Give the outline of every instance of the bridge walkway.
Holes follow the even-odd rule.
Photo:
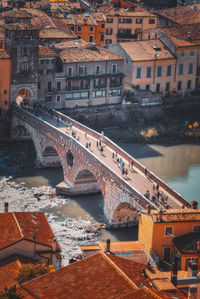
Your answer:
[[[45,121],[54,126],[61,131],[68,135],[72,137],[72,131],[76,132],[76,142],[80,142],[84,146],[86,147],[86,143],[91,144],[91,148],[88,148],[99,160],[104,162],[107,166],[113,170],[117,176],[119,176],[127,183],[132,187],[139,191],[143,196],[149,189],[149,195],[150,193],[149,199],[151,200],[154,194],[153,185],[156,185],[156,182],[151,179],[147,176],[139,169],[134,165],[129,170],[129,163],[126,159],[122,159],[125,165],[125,169],[128,169],[128,175],[122,175],[122,171],[119,167],[119,163],[116,162],[116,156],[114,159],[112,158],[113,150],[108,146],[102,143],[104,149],[102,154],[97,146],[97,144],[100,140],[91,135],[90,132],[87,132],[87,136],[85,136],[85,131],[72,125],[71,128],[65,126],[65,121],[58,121],[50,115],[44,112],[43,114],[41,110],[39,116]],[[167,202],[166,200],[164,204],[161,200],[160,196],[158,200],[157,198],[155,203],[158,208],[167,209],[166,208],[175,208],[173,209],[181,208],[183,204],[174,197],[163,188],[160,185],[159,189],[160,193],[163,192],[165,197],[168,197]],[[117,158],[120,158],[119,154]]]

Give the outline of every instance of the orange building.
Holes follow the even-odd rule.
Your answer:
[[[105,29],[105,20],[101,13],[99,12],[91,12],[93,13],[75,14],[73,15],[74,25],[74,32],[78,37],[78,38],[83,40],[87,42],[91,42],[96,43],[97,46],[102,45],[104,45]]]
[[[4,49],[0,49],[0,91],[0,108],[3,110],[7,110],[9,107],[10,90],[11,78],[11,59],[9,55]]]
[[[195,261],[198,265],[198,270],[200,267],[200,209],[172,209],[164,211],[160,211],[154,210],[150,211],[142,211],[139,220],[139,233],[138,237],[140,246],[144,248],[148,254],[152,257],[157,264],[164,261],[164,265],[169,265],[172,261],[174,254],[180,254],[180,270],[187,270],[189,261]]]

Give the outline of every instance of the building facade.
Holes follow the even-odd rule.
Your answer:
[[[124,77],[123,71],[124,58],[105,48],[86,48],[84,49],[74,48],[72,49],[66,49],[57,54],[52,52],[47,55],[40,55],[40,71],[39,80],[40,84],[39,89],[40,101],[44,101],[54,108],[65,108],[82,107],[111,104],[116,104],[121,103],[122,97]]]

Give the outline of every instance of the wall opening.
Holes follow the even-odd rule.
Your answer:
[[[73,166],[73,162],[74,158],[72,153],[69,149],[66,155],[67,162],[69,167],[72,167]]]

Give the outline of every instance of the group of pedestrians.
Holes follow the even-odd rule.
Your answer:
[[[168,196],[166,195],[164,195],[163,191],[160,192],[159,186],[160,188],[159,184],[155,185],[154,183],[152,188],[153,190],[153,194],[151,197],[150,191],[147,189],[146,193],[143,195],[150,200],[155,204],[158,204],[159,202],[164,206],[166,207],[164,208],[168,208]]]

